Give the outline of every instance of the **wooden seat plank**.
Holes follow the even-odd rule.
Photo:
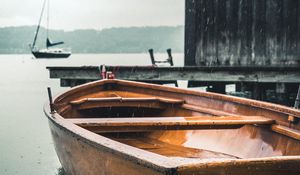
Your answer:
[[[235,114],[223,111],[210,108],[198,106],[196,105],[187,104],[183,104],[181,107],[185,109],[194,111],[206,114],[208,114],[216,116],[240,116],[237,114]]]
[[[290,128],[285,126],[275,124],[271,126],[271,129],[276,132],[287,136],[293,138],[297,140],[300,140],[300,131],[295,129]]]
[[[151,108],[164,109],[166,108],[168,104],[174,105],[178,104],[180,105],[184,103],[184,101],[182,100],[177,99],[161,98],[154,97],[138,98],[133,98],[113,97],[108,97],[106,98],[84,98],[79,100],[71,101],[70,104],[74,106],[79,110],[90,109],[94,108],[107,107],[130,107]]]
[[[137,118],[139,117],[131,118],[90,118],[70,119],[66,119],[75,124],[94,132],[121,132],[140,131],[163,130],[184,130],[207,129],[230,129],[239,128],[245,125],[249,125],[253,124],[260,125],[268,125],[276,123],[274,120],[258,116],[220,116],[216,117],[198,116],[193,116],[189,117],[149,117]]]

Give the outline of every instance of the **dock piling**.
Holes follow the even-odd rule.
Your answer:
[[[298,91],[295,102],[294,107],[294,108],[299,109],[300,107],[300,84],[298,90]]]
[[[51,113],[54,113],[54,108],[53,104],[52,95],[51,88],[49,87],[47,87],[48,94],[49,100],[50,109]]]
[[[154,52],[153,49],[149,49],[148,51],[150,55],[152,65],[156,65],[154,56]]]

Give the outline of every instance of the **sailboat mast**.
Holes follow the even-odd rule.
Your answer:
[[[49,16],[50,10],[49,11],[50,7],[50,0],[48,0],[47,13],[47,41],[49,37],[49,18],[50,14]],[[46,46],[48,50],[48,45],[49,44],[46,44],[47,46]]]
[[[35,35],[31,49],[32,51],[34,49],[36,42],[38,34],[39,31],[42,18],[45,6],[47,0],[44,0],[44,1],[41,13],[39,20],[39,21],[36,31]]]

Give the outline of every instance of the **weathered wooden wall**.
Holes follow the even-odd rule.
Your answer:
[[[205,65],[207,66],[214,65],[267,65],[300,64],[300,0],[186,0],[185,44],[185,66]]]

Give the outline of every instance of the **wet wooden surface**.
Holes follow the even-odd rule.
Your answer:
[[[284,66],[280,65],[278,66],[212,66],[208,67],[204,66],[170,67],[136,66],[106,66],[106,70],[114,70],[113,72],[118,79],[128,80],[157,83],[174,83],[174,81],[181,80],[192,81],[193,83],[218,82],[248,82],[271,83],[299,83],[300,79],[299,77],[300,73],[299,69],[300,65],[292,66]],[[99,67],[95,66],[83,66],[79,67],[47,67],[50,72],[50,78],[57,78],[61,79],[62,86],[71,86],[71,83],[77,81],[88,82],[101,79]]]
[[[182,100],[163,98],[157,98],[153,97],[143,98],[132,98],[112,97],[108,97],[104,98],[86,98],[74,101],[72,101],[69,103],[75,106],[80,110],[85,109],[104,107],[130,107],[149,108],[153,108],[162,109],[167,108],[167,105],[179,105],[184,103],[184,101]]]
[[[102,142],[101,146],[89,141],[82,137],[76,134],[74,134],[50,121],[50,126],[52,137],[54,141],[55,149],[62,165],[67,175],[109,175],[118,175],[122,174],[139,175],[142,173],[148,175],[168,174],[166,173],[168,172],[158,166],[154,166],[150,164],[146,165],[140,161],[140,163],[136,160],[131,159],[130,156],[125,156],[121,154],[116,151],[112,151],[105,146],[104,142]],[[121,147],[118,147],[118,151],[122,149]],[[91,138],[96,137],[94,136],[90,136]],[[115,144],[110,143],[111,146]],[[98,138],[101,140],[102,138]]]
[[[57,113],[51,115],[48,109],[44,109],[49,118],[56,149],[61,161],[67,172],[80,172],[84,174],[115,174],[119,172],[138,174],[142,171],[146,174],[200,174],[204,175],[219,174],[237,174],[242,171],[244,175],[260,174],[295,174],[300,173],[300,168],[294,165],[300,162],[300,156],[299,123],[300,111],[283,106],[211,93],[206,93],[155,85],[115,80],[105,80],[75,88],[55,98],[54,106]],[[152,109],[150,104],[154,101],[165,106],[163,108]],[[101,164],[101,170],[89,165]],[[126,167],[118,166],[123,160]],[[80,105],[87,105],[89,108],[79,108]],[[118,105],[109,104],[111,101]],[[79,166],[79,162],[86,162]],[[293,121],[289,120],[293,116]],[[127,168],[132,166],[132,170]],[[259,166],[259,170],[254,168]]]
[[[107,118],[103,119],[97,118],[90,119],[86,118],[74,119],[67,119],[67,121],[71,122],[84,128],[96,133],[107,132],[128,132],[162,130],[188,130],[195,129],[193,130],[206,129],[226,129],[239,128],[245,125],[249,125],[253,124],[258,125],[268,125],[276,123],[274,120],[262,117],[256,116],[228,116],[224,117],[220,116],[216,117],[194,116],[192,117],[151,117],[143,118],[139,117],[123,118]]]
[[[269,66],[274,65],[290,64],[299,65],[300,61],[299,57],[300,39],[300,2],[296,0],[213,0],[209,1],[205,0],[186,0],[185,43],[185,66],[192,66],[235,65],[254,65],[258,66],[265,65]]]
[[[277,125],[272,125],[271,129],[274,131],[282,134],[295,139],[300,140],[300,131],[295,129],[290,128],[285,126]]]
[[[238,157],[233,156],[225,154],[219,152],[215,152],[207,150],[201,149],[191,148],[177,145],[171,144],[154,139],[142,137],[118,138],[111,137],[112,139],[128,145],[148,151],[169,157],[173,157],[192,158],[213,159],[216,158],[224,158],[237,159]]]

